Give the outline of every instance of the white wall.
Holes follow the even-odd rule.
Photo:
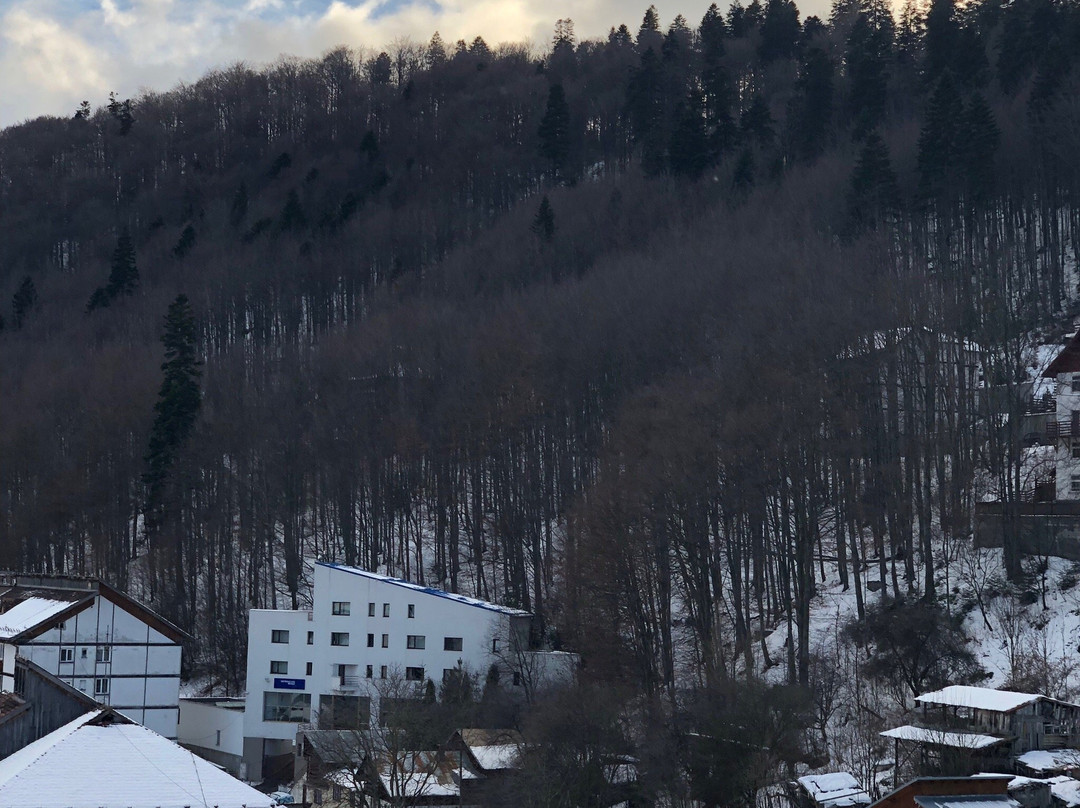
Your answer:
[[[1080,500],[1080,493],[1072,490],[1071,480],[1073,475],[1080,475],[1080,458],[1073,458],[1072,442],[1076,442],[1080,447],[1080,434],[1069,439],[1057,440],[1055,450],[1056,486],[1056,497],[1060,500]],[[1072,373],[1062,373],[1057,376],[1056,404],[1057,410],[1055,416],[1059,422],[1070,422],[1073,411],[1080,410],[1080,393],[1072,392]]]
[[[244,710],[237,708],[225,708],[212,701],[180,699],[180,718],[178,730],[178,741],[183,744],[214,750],[239,757],[243,754]]]

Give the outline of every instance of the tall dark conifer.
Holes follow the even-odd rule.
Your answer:
[[[960,164],[962,125],[964,109],[962,99],[948,70],[940,78],[927,106],[918,143],[918,164],[920,175],[920,192],[927,197],[939,197],[954,189]]]
[[[136,254],[132,240],[126,228],[118,236],[116,245],[114,249],[108,282],[105,291],[111,301],[121,296],[130,296],[135,292],[139,284],[139,275],[136,263]]]
[[[539,126],[538,132],[541,154],[550,162],[553,176],[560,177],[564,175],[569,154],[569,137],[570,113],[562,85],[557,83],[550,86],[545,112]]]
[[[869,132],[866,137],[857,163],[852,175],[849,203],[851,215],[856,227],[874,227],[883,215],[895,209],[899,201],[899,194],[896,176],[892,168],[887,147],[876,130]]]
[[[26,318],[38,305],[38,295],[35,284],[30,276],[25,276],[13,296],[12,301],[12,319],[14,328],[18,329],[22,327]]]

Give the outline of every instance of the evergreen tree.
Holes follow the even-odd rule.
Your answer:
[[[285,205],[279,217],[277,228],[279,232],[283,232],[302,229],[306,226],[307,220],[295,189],[291,189],[288,194]]]
[[[795,156],[805,160],[813,160],[820,154],[826,143],[828,128],[832,116],[834,64],[824,49],[814,47],[808,51],[795,88],[796,92],[792,102],[793,141]]]
[[[201,373],[196,353],[196,330],[193,312],[187,297],[181,293],[170,305],[166,314],[161,341],[165,350],[165,360],[161,367],[163,378],[154,410],[155,415],[144,460],[147,469],[142,478],[145,489],[144,511],[148,532],[160,527],[165,485],[180,450],[186,442],[195,423],[201,404],[199,381]]]
[[[111,304],[111,299],[105,287],[97,287],[88,300],[85,310],[88,315],[98,309],[106,308]]]
[[[731,37],[737,39],[744,38],[749,32],[750,26],[746,16],[746,11],[739,0],[734,0],[729,8],[727,18],[727,27]]]
[[[1000,132],[993,113],[982,94],[976,92],[970,98],[964,110],[959,137],[960,153],[969,197],[974,201],[981,201],[993,193],[995,181],[994,159],[1000,140]]]
[[[736,162],[733,174],[733,185],[736,190],[745,190],[750,188],[754,184],[755,178],[755,169],[753,151],[748,147],[742,150],[739,155]]]
[[[129,98],[123,101],[119,101],[116,96],[115,92],[110,92],[110,101],[107,107],[108,112],[119,124],[119,134],[125,137],[130,131],[134,122],[134,104]]]
[[[658,13],[655,5],[650,5],[647,9],[645,13],[637,35],[637,45],[642,52],[649,48],[659,48],[662,38],[660,31],[660,25]]]
[[[963,102],[948,70],[940,78],[928,104],[918,143],[918,164],[920,175],[920,190],[925,197],[941,196],[955,187],[957,171],[960,163],[963,108]]]
[[[555,222],[553,209],[546,194],[542,199],[539,207],[530,229],[541,241],[546,243],[552,241],[555,230]]]
[[[706,122],[701,94],[695,90],[684,103],[679,105],[669,147],[669,163],[672,173],[694,179],[698,178],[711,162],[710,140],[705,127]]]
[[[925,22],[916,0],[905,0],[901,10],[896,33],[896,53],[898,62],[907,65],[913,65],[918,62],[921,52],[924,27]]]
[[[642,164],[647,173],[654,174],[662,172],[665,165],[666,138],[664,134],[664,101],[662,68],[654,50],[649,47],[641,57],[640,66],[631,76],[627,86],[627,96],[626,107],[634,140],[642,146]]]
[[[761,60],[766,63],[780,58],[790,58],[795,55],[801,30],[798,10],[793,0],[767,0],[761,25],[761,39],[758,50]]]
[[[701,81],[702,99],[710,143],[711,159],[716,161],[733,139],[733,123],[732,110],[734,93],[729,76],[723,62],[727,27],[715,4],[712,4],[704,15],[699,30],[702,64]]]
[[[425,52],[426,65],[430,68],[436,67],[443,64],[447,58],[447,53],[445,45],[440,33],[436,31],[431,38]]]
[[[884,14],[875,19],[863,11],[856,18],[848,38],[845,62],[850,84],[849,106],[852,117],[855,137],[859,138],[880,124],[884,115],[887,89],[889,65],[891,61],[894,33],[891,15]]]
[[[569,18],[561,18],[556,21],[552,44],[552,61],[573,61],[576,47],[576,39],[573,20]]]
[[[76,111],[73,116],[75,120],[89,120],[92,113],[90,102],[86,100],[83,100]]]
[[[762,95],[755,93],[752,98],[750,103],[743,112],[740,119],[740,129],[742,137],[762,146],[770,144],[775,136],[774,123],[769,108],[768,103]]]
[[[899,193],[896,176],[892,168],[887,147],[876,130],[872,131],[866,137],[852,177],[849,204],[852,218],[858,227],[874,227],[883,215],[896,209],[899,201]]]
[[[538,132],[540,143],[541,155],[551,163],[553,176],[558,177],[564,174],[569,153],[569,109],[561,84],[553,84],[549,90],[545,113],[540,123]]]
[[[955,7],[956,0],[932,0],[929,11],[926,16],[924,41],[925,53],[924,73],[928,82],[935,83],[945,71],[953,70],[959,44],[960,31]]]
[[[372,84],[377,86],[389,84],[392,73],[392,62],[389,54],[384,51],[379,53],[375,59],[369,64],[368,68],[369,78]]]
[[[35,285],[30,276],[25,276],[14,294],[12,300],[13,326],[16,330],[21,328],[26,318],[38,305],[38,296]]]
[[[139,284],[139,275],[136,264],[136,256],[132,240],[126,228],[118,236],[116,245],[114,249],[108,282],[105,290],[110,302],[121,296],[128,296],[133,295]]]
[[[182,260],[190,251],[194,245],[196,240],[196,234],[192,225],[188,223],[183,230],[177,242],[172,251],[176,258]]]
[[[608,44],[617,48],[630,48],[633,44],[633,39],[628,28],[625,24],[621,24],[618,28],[612,27],[608,36]]]

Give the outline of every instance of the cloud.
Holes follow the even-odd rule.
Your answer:
[[[0,127],[41,115],[69,116],[83,98],[101,106],[114,89],[120,97],[134,97],[142,87],[165,91],[181,81],[194,82],[209,69],[243,61],[259,66],[286,54],[312,58],[341,44],[370,53],[402,36],[423,42],[437,29],[448,43],[481,35],[490,43],[530,40],[545,47],[558,16],[573,16],[579,38],[604,36],[610,27],[625,22],[634,31],[649,0],[632,9],[622,0],[578,0],[563,7],[544,0],[93,0],[13,0],[0,15]],[[662,20],[681,12],[692,24],[701,17],[710,0],[684,0],[660,10]],[[803,9],[803,13],[823,13],[826,0],[807,0],[814,5]]]

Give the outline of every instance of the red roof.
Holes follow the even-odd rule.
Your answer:
[[[1054,378],[1061,373],[1080,373],[1080,330],[1071,338],[1054,360],[1049,364],[1043,374],[1043,378]]]

